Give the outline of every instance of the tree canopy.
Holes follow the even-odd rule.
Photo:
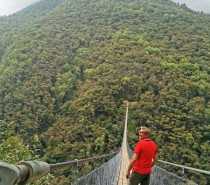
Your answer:
[[[142,126],[148,126],[152,131],[151,136],[158,146],[159,158],[165,160],[205,170],[210,170],[208,157],[210,153],[209,141],[210,133],[210,37],[210,17],[202,13],[192,11],[185,6],[176,4],[169,0],[53,0],[43,0],[9,17],[0,17],[0,119],[5,123],[16,122],[14,128],[16,135],[4,135],[8,142],[26,142],[36,136],[40,139],[40,157],[47,162],[52,163],[110,153],[119,149],[121,145],[125,113],[125,101],[133,102],[129,110],[128,135],[129,144],[133,150],[138,137],[138,129]],[[209,182],[206,176],[194,174],[188,174],[188,178],[204,185]],[[56,179],[58,184],[66,184],[65,178],[69,177],[71,172],[62,171],[62,179]],[[18,150],[22,151],[22,145],[18,146],[14,143]]]

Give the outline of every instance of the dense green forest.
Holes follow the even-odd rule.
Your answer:
[[[210,16],[190,10],[184,5],[178,5],[169,0],[42,0],[36,4],[10,16],[0,17],[0,147],[1,153],[0,160],[13,163],[23,160],[39,159],[51,163],[61,162],[69,160],[85,158],[119,150],[122,141],[125,113],[125,100],[130,102],[128,126],[128,137],[129,145],[133,149],[138,139],[138,131],[141,126],[148,126],[151,130],[151,138],[157,143],[159,159],[210,171],[210,147],[209,143],[210,133]],[[46,182],[51,180],[50,184],[67,184],[73,179],[71,169],[55,173],[55,178],[47,177]],[[209,177],[196,173],[190,173],[185,176],[201,185],[210,184]],[[86,166],[85,171],[90,170],[91,166]]]

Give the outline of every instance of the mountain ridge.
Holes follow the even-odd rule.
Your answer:
[[[43,8],[44,15],[34,8],[35,19],[29,17],[30,24],[22,23],[23,26],[17,27],[12,25],[9,32],[6,27],[0,34],[1,47],[0,60],[0,119],[8,122],[13,121],[17,122],[16,131],[25,141],[35,134],[39,134],[42,144],[42,155],[46,161],[51,163],[109,153],[119,148],[121,143],[124,122],[124,100],[135,101],[136,105],[130,108],[128,131],[129,144],[134,147],[137,137],[137,130],[144,124],[152,129],[151,137],[158,144],[159,154],[162,159],[184,164],[208,170],[208,148],[209,114],[209,47],[209,17],[201,13],[196,13],[189,9],[164,0],[154,1],[141,0],[137,1],[100,1],[78,0],[76,1],[55,1],[47,10]],[[41,7],[41,4],[37,4],[13,16],[14,21],[17,15],[25,16],[35,7]],[[207,183],[207,178],[201,175],[189,176],[194,181],[200,178],[201,185]],[[71,172],[65,174],[66,178]],[[46,3],[50,1],[42,1]]]

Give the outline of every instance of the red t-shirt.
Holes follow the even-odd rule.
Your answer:
[[[155,143],[150,139],[145,139],[143,140],[138,142],[135,147],[134,152],[135,153],[139,154],[139,157],[135,163],[135,165],[133,167],[133,171],[134,171],[141,174],[151,174],[151,170],[152,160],[154,155],[157,154],[157,147]]]

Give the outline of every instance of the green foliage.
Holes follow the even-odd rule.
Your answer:
[[[0,18],[0,119],[4,128],[8,128],[6,133],[2,128],[1,135],[1,144],[2,160],[14,162],[30,156],[29,159],[40,157],[44,160],[53,163],[99,155],[118,150],[121,145],[124,121],[124,100],[133,101],[133,105],[129,110],[129,127],[128,135],[129,143],[133,148],[138,139],[137,134],[140,126],[145,125],[152,129],[151,137],[157,143],[159,150],[159,158],[176,163],[189,165],[209,171],[209,124],[210,120],[209,49],[209,17],[202,13],[193,12],[185,6],[180,6],[168,0],[147,1],[117,0],[92,1],[86,0],[72,0],[66,1],[44,0],[14,15]],[[61,178],[49,179],[50,184],[67,184],[73,180],[71,170],[65,170],[60,173],[54,173]],[[187,174],[187,177],[204,184],[209,180],[203,176]],[[2,122],[13,122],[17,123],[8,127]],[[85,165],[84,172],[90,170],[90,165]],[[12,150],[11,146],[15,146],[18,150]],[[84,171],[79,171],[81,176]]]
[[[151,54],[155,53],[158,54],[160,53],[160,49],[149,46],[148,45],[145,49],[144,47],[144,51],[147,51]]]
[[[15,122],[7,123],[3,121],[0,121],[0,153],[1,153],[0,157],[0,161],[2,161],[11,164],[15,164],[21,161],[23,161],[38,160],[40,155],[39,155],[41,147],[41,144],[37,135],[34,135],[28,143],[24,142],[21,136],[15,134],[15,130],[16,124]],[[49,174],[47,175],[41,179],[33,183],[29,183],[32,185],[36,185],[49,184],[49,180],[53,180],[53,175]]]
[[[15,136],[15,128],[16,124],[13,122],[7,124],[3,121],[0,121],[0,129],[1,133],[0,138],[0,151],[1,153],[0,160],[5,162],[13,164],[18,162],[21,160],[25,160],[32,159],[32,155],[33,156],[30,150],[29,151],[29,146],[25,145],[25,144],[20,136]]]

